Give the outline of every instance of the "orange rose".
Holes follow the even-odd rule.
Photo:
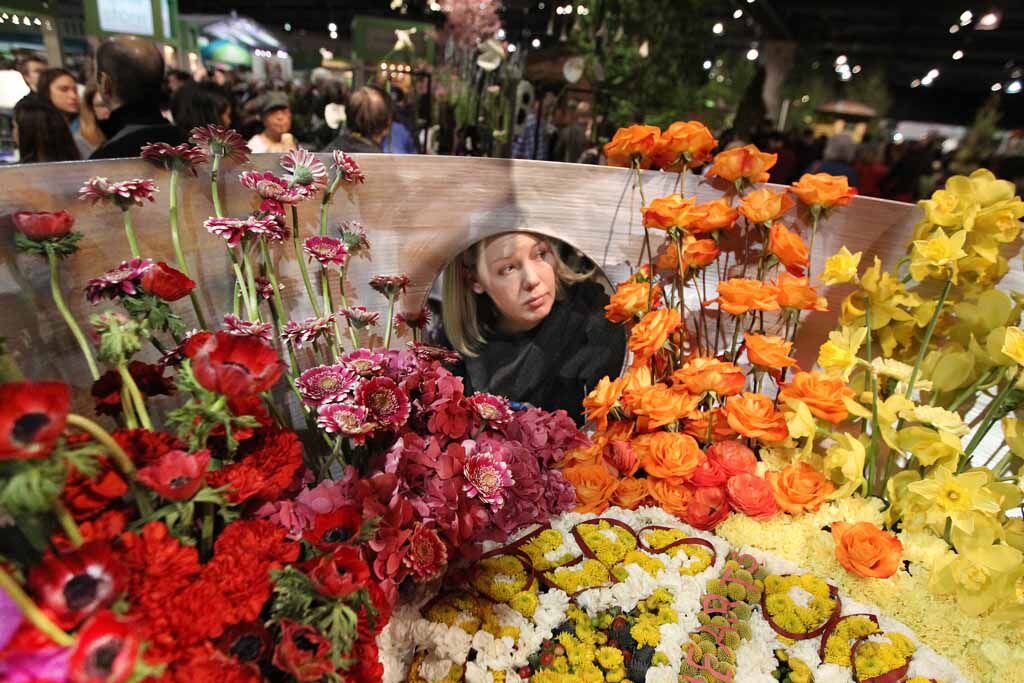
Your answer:
[[[566,452],[562,460],[556,467],[567,468],[580,464],[592,464],[598,462],[601,457],[602,451],[602,445],[598,443],[591,443],[589,446],[576,448]]]
[[[627,394],[636,390],[652,386],[654,383],[650,367],[646,362],[634,362],[623,374],[622,378],[624,382],[623,387],[623,395]]]
[[[625,407],[635,416],[643,419],[638,420],[638,428],[645,431],[653,430],[686,417],[694,410],[700,401],[700,397],[672,390],[661,383],[631,391],[624,395]]]
[[[602,456],[607,463],[618,471],[621,475],[628,476],[635,474],[639,467],[639,460],[637,456],[633,451],[629,441],[627,440],[612,440],[605,445],[602,451]]]
[[[766,472],[765,477],[771,487],[777,503],[782,510],[791,514],[816,511],[834,489],[833,484],[807,462],[802,461],[790,465],[780,471]]]
[[[831,524],[831,531],[836,547],[836,556],[841,565],[850,572],[862,577],[873,578],[888,578],[896,572],[900,565],[903,548],[902,543],[892,534],[884,531],[869,522],[860,522],[853,524],[838,521]]]
[[[647,504],[650,497],[649,479],[628,477],[621,480],[611,501],[613,504],[626,509],[634,509]]]
[[[732,363],[724,362],[714,358],[698,357],[690,360],[672,375],[673,388],[681,386],[688,392],[692,394],[701,395],[707,392],[712,392],[720,396],[727,396],[739,393],[743,389],[746,379],[742,369]]]
[[[575,487],[577,504],[576,511],[583,513],[601,513],[608,507],[619,483],[617,473],[605,463],[599,462],[592,464],[580,464],[563,470],[563,476]]]
[[[796,275],[802,275],[805,269],[809,264],[809,254],[808,247],[797,233],[789,230],[783,223],[774,223],[771,227],[769,233],[769,251],[776,256],[786,269]]]
[[[687,268],[697,269],[705,267],[716,260],[722,251],[713,239],[697,239],[690,235],[686,235],[684,239],[683,262]],[[676,242],[667,241],[657,257],[655,264],[659,270],[677,271],[679,267]]]
[[[722,408],[714,408],[709,412],[705,410],[691,412],[684,425],[683,431],[703,443],[707,443],[708,433],[708,419],[712,420],[712,431],[711,438],[712,442],[716,442],[734,438],[737,433],[730,427]]]
[[[694,439],[690,436],[677,432],[658,431],[650,434],[641,435],[635,438],[631,445],[639,460],[641,466],[651,477],[670,480],[678,484],[687,481],[705,457]]]
[[[744,341],[749,359],[753,364],[769,368],[780,368],[795,366],[797,362],[789,356],[793,343],[789,342],[778,336],[751,334],[744,335]]]
[[[810,285],[807,277],[797,277],[785,272],[780,272],[776,283],[777,299],[778,305],[784,308],[824,311],[828,310],[826,298],[818,296],[814,287]]]
[[[768,188],[762,188],[749,193],[743,198],[738,211],[753,223],[766,223],[776,220],[794,206],[795,202],[784,192],[776,192]]]
[[[734,225],[739,215],[739,211],[731,206],[726,199],[722,198],[701,204],[705,214],[699,221],[695,222],[691,229],[694,233],[709,232],[728,229]]]
[[[711,166],[706,173],[710,177],[718,177],[729,182],[734,183],[741,178],[751,183],[765,182],[769,180],[768,170],[776,164],[778,155],[760,152],[755,145],[748,145],[720,152],[714,158]]]
[[[604,444],[614,441],[628,441],[634,433],[635,425],[632,420],[618,420],[609,422],[608,429],[602,434],[605,439]]]
[[[779,395],[781,399],[796,399],[806,404],[813,415],[834,424],[841,422],[849,415],[843,399],[854,395],[854,390],[848,386],[842,377],[831,376],[820,372],[801,372],[796,373],[790,381],[782,385]]]
[[[670,480],[656,479],[648,479],[650,495],[660,507],[670,513],[679,516],[685,513],[692,494],[691,490],[685,486],[673,484]]]
[[[743,473],[729,478],[726,484],[726,489],[729,502],[734,509],[755,519],[764,520],[771,518],[777,513],[779,509],[769,485],[762,478],[750,473]]]
[[[749,438],[759,439],[765,442],[777,442],[786,439],[789,435],[787,424],[784,415],[778,411],[769,397],[762,394],[745,392],[727,399],[724,410],[729,426],[738,433]]]
[[[652,200],[648,206],[642,209],[643,222],[646,227],[666,230],[676,226],[676,218],[680,211],[693,206],[697,203],[695,198],[684,198],[679,194],[674,194]]]
[[[631,167],[635,162],[642,168],[649,168],[652,156],[661,134],[660,128],[654,126],[634,125],[625,128],[621,128],[617,130],[612,140],[603,147],[608,166]]]
[[[662,134],[653,154],[653,163],[663,170],[671,172],[680,172],[687,168],[694,168],[702,165],[710,159],[711,152],[718,143],[705,125],[696,121],[685,122],[677,121],[669,126]]]
[[[619,404],[625,382],[620,377],[612,381],[609,377],[605,377],[600,380],[595,388],[583,399],[583,406],[588,420],[594,421],[598,430],[602,431],[606,429],[609,415]]]
[[[615,293],[610,297],[609,304],[605,306],[606,318],[612,323],[623,323],[647,312],[649,298],[652,307],[657,307],[660,303],[662,291],[661,286],[656,284],[651,292],[651,284],[647,282],[631,282],[627,281],[619,285]]]
[[[848,205],[857,192],[856,188],[849,187],[848,180],[846,176],[835,176],[824,173],[804,174],[792,187],[790,191],[798,197],[805,205],[826,208]]]
[[[633,327],[628,344],[629,348],[638,358],[645,359],[649,358],[663,348],[670,335],[681,326],[681,320],[678,310],[674,309],[661,309],[649,312]]]
[[[733,278],[719,283],[717,301],[721,310],[734,315],[740,315],[750,310],[775,311],[779,309],[776,289],[772,284],[753,279]]]

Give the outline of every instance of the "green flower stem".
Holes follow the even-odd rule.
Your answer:
[[[92,349],[81,329],[74,319],[64,300],[61,290],[59,279],[58,256],[53,249],[47,247],[47,255],[49,264],[51,291],[54,302],[79,345],[94,381],[100,377]]]
[[[136,486],[136,469],[131,459],[112,436],[100,425],[89,419],[72,413],[67,416],[67,424],[87,433],[104,447],[116,466],[126,478],[140,513],[145,518],[153,512],[148,497]]]
[[[236,285],[245,307],[247,316],[252,320],[252,306],[248,289],[245,284],[245,277],[238,262],[236,261],[232,264],[235,276]]]
[[[878,394],[877,379],[870,365],[873,359],[871,321],[871,312],[870,299],[865,306],[866,346],[866,358],[868,365],[867,371],[871,379],[872,402],[872,416],[870,440],[868,449],[867,474],[863,488],[862,493],[867,495],[874,479],[876,470],[879,444],[880,427],[878,413]],[[885,479],[887,480],[891,462],[895,454],[890,452],[886,465],[886,474]],[[883,492],[885,482],[880,482]]]
[[[325,312],[330,315],[334,312],[333,299],[330,289],[329,270],[321,267],[321,281],[323,296],[323,304]],[[334,330],[334,342],[328,344],[332,359],[336,362],[341,348],[341,334],[335,318],[331,323]]]
[[[123,223],[131,254],[132,254],[133,258],[140,258],[141,255],[137,241],[129,208],[124,208],[122,211]]]
[[[1008,383],[988,406],[981,421],[958,464],[957,473],[962,472],[969,464],[974,451],[997,420],[998,412],[1006,399],[1016,386],[1021,374],[1022,370],[1019,366],[1010,377]]]
[[[126,428],[131,429],[138,429],[138,421],[135,415],[135,412],[131,398],[125,392],[121,392],[120,395],[121,405]]]
[[[41,611],[32,599],[28,596],[17,582],[4,568],[0,565],[0,588],[12,599],[28,622],[58,645],[64,647],[70,647],[74,642],[74,638],[62,630]]]
[[[739,350],[737,346],[738,334],[743,324],[743,319],[746,313],[742,313],[738,316],[736,316],[734,329],[730,346],[730,355],[734,363],[738,360]]]
[[[242,258],[246,280],[246,285],[249,295],[249,300],[251,307],[249,314],[251,320],[257,321],[261,320],[258,295],[256,290],[254,272],[250,256],[243,244],[242,253]]]
[[[215,508],[212,503],[200,503],[202,519],[200,549],[200,559],[205,560],[212,556]]]
[[[280,341],[281,335],[281,324],[285,317],[284,309],[279,289],[276,268],[271,256],[267,240],[261,238],[259,242],[266,273],[271,285],[272,294],[271,299],[271,304],[274,314],[272,317],[277,337]],[[298,367],[293,362],[293,367]]]
[[[386,324],[384,343],[384,349],[390,349],[390,344],[393,328],[393,323],[395,303],[395,295],[391,294],[388,298],[388,318]]]
[[[653,258],[653,253],[650,242],[650,235],[649,230],[644,221],[642,220],[644,232],[644,241],[639,261],[643,261],[643,252],[646,251],[648,258],[650,285],[648,289],[648,297],[647,310],[650,311],[652,306],[654,277]],[[642,178],[642,172],[640,168],[639,162],[634,162],[633,166],[636,174],[638,188],[641,199],[641,209],[647,206],[644,193]]]
[[[304,284],[314,312],[317,319],[322,315],[317,301],[318,297],[312,285],[306,264],[305,256],[303,252],[299,232],[299,223],[297,207],[293,205],[291,208],[293,227],[292,233],[294,250],[299,264]]]
[[[1010,477],[1007,479],[1003,479],[1003,478],[1010,466],[1015,455],[1011,450],[1006,456],[999,461],[992,469],[993,472],[998,479],[1004,481],[1016,481],[1016,477]]]
[[[991,370],[984,373],[971,385],[960,393],[948,407],[947,409],[951,411],[956,411],[962,404],[975,395],[980,387],[992,380],[993,374]]]
[[[181,244],[180,238],[178,208],[178,194],[177,189],[179,173],[178,169],[172,169],[170,173],[168,214],[171,229],[172,241],[177,267],[185,276],[191,278]],[[194,289],[189,295],[200,328],[206,329],[207,325]]]
[[[345,293],[345,283],[346,267],[342,266],[340,273],[340,301],[342,309],[347,309],[349,306],[347,301],[347,297]],[[356,336],[355,331],[346,317],[346,324],[353,346],[353,350],[359,349],[359,343]]]
[[[937,322],[941,314],[944,303],[951,289],[952,284],[952,280],[947,280],[942,291],[931,319],[926,329],[924,338],[921,343],[920,349],[911,374],[905,394],[906,398],[910,399],[923,361],[928,349],[929,344]]]
[[[329,203],[330,203],[341,179],[341,173],[339,170],[336,174],[330,185],[322,197],[320,215],[320,236],[325,236],[327,232],[327,215]]]
[[[54,511],[57,519],[61,527],[67,536],[73,547],[80,547],[84,541],[78,526],[71,514],[59,499],[54,502]]]
[[[134,379],[128,369],[126,364],[122,362],[117,369],[122,381],[124,389],[127,391],[133,402],[142,427],[148,430],[152,430],[153,426],[145,404],[145,400]]]
[[[687,271],[682,259],[683,243],[680,231],[680,237],[676,240],[677,264],[679,276],[678,305],[684,340],[686,335],[686,321],[684,300],[685,284],[685,280]],[[699,333],[697,337],[699,352]],[[653,291],[653,284],[649,290]]]
[[[211,193],[211,198],[213,205],[215,216],[219,218],[223,217],[223,213],[219,196],[218,180],[221,157],[220,155],[214,155],[211,165],[210,185]]]

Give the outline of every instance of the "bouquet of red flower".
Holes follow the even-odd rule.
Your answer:
[[[484,540],[504,540],[512,531],[571,508],[575,492],[553,465],[585,441],[567,415],[513,410],[505,399],[489,395],[465,396],[462,381],[445,368],[454,354],[415,342],[426,315],[393,315],[396,302],[409,280],[403,275],[375,277],[370,284],[390,302],[383,348],[361,348],[359,338],[378,316],[345,300],[346,263],[370,249],[365,230],[351,223],[328,235],[327,208],[339,186],[365,181],[354,159],[335,152],[333,177],[318,158],[301,150],[283,156],[284,175],[246,171],[238,179],[256,194],[253,213],[240,218],[222,215],[217,180],[223,162],[246,160],[248,151],[235,132],[213,127],[193,131],[194,146],[149,145],[142,155],[169,171],[169,225],[175,250],[173,265],[140,254],[131,219],[132,208],[154,199],[158,188],[153,180],[90,179],[81,198],[119,208],[133,258],[86,283],[88,301],[119,305],[90,316],[91,340],[64,304],[59,263],[75,254],[80,237],[69,212],[16,214],[17,247],[48,259],[54,301],[87,360],[98,419],[74,414],[69,386],[55,382],[16,382],[0,385],[0,525],[6,526],[0,551],[0,680],[58,682],[323,680],[373,682],[383,675],[375,644],[404,584],[439,579],[452,561],[475,557]],[[233,304],[218,330],[210,330],[180,245],[177,209],[178,175],[209,161],[214,215],[204,225],[223,240],[235,276]],[[283,305],[273,252],[290,239],[314,317],[289,320]],[[320,233],[303,239],[295,205],[321,197]],[[407,350],[389,350],[396,323],[412,329],[414,341]],[[305,424],[293,425],[282,402],[297,403]],[[188,331],[190,315],[203,329]],[[178,308],[187,297],[193,310]]]

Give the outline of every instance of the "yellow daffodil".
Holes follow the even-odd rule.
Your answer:
[[[920,497],[930,505],[927,511],[928,523],[934,526],[941,526],[947,518],[952,520],[954,528],[970,532],[976,527],[974,513],[985,515],[995,515],[1001,511],[997,498],[986,488],[988,478],[984,473],[973,471],[956,475],[951,468],[940,465],[932,470],[925,479],[908,485],[908,491]]]
[[[970,615],[980,615],[1005,599],[1016,602],[1015,580],[1024,558],[1021,551],[1005,544],[995,544],[995,534],[989,527],[978,528],[973,534],[954,527],[952,538],[957,553],[941,563],[931,575],[930,586],[933,591],[942,594],[954,594],[961,609]]]
[[[979,237],[989,237],[1000,243],[1008,243],[1014,241],[1020,233],[1021,227],[1019,219],[1024,217],[1024,204],[1019,197],[1013,197],[981,210],[976,218],[974,228]]]
[[[1007,180],[998,180],[990,170],[981,168],[976,170],[968,177],[973,195],[982,208],[990,208],[1005,202],[1021,201],[1015,195],[1016,189],[1014,184]],[[955,178],[958,184],[960,176],[954,176],[951,181]]]
[[[924,519],[920,519],[920,524],[912,524],[908,523],[914,516],[907,514],[917,507],[915,503],[920,499],[908,490],[911,484],[920,481],[921,477],[916,470],[905,470],[896,472],[886,483],[886,496],[890,503],[890,507],[886,510],[885,524],[889,527],[893,526],[903,518],[905,528],[919,529],[924,526]]]
[[[962,417],[957,413],[936,406],[920,405],[902,410],[900,415],[906,419],[923,423],[930,425],[940,431],[948,433],[958,437],[964,436],[970,432],[970,428],[964,423]]]
[[[871,368],[881,384],[887,378],[894,379],[898,382],[893,394],[903,394],[913,370],[913,366],[891,358],[875,357],[871,363]],[[923,380],[918,378],[915,383],[915,388],[921,391],[930,391],[932,387],[930,380]]]
[[[920,281],[928,278],[949,279],[955,284],[957,280],[958,270],[957,261],[967,256],[963,248],[967,235],[966,230],[961,230],[949,236],[943,230],[937,229],[926,239],[914,241],[909,269],[911,275],[915,280]]]
[[[827,497],[831,499],[844,498],[850,495],[864,483],[864,478],[863,474],[866,457],[866,450],[864,444],[858,439],[847,433],[836,433],[835,438],[835,443],[827,449],[823,464],[823,472],[837,487],[835,491]]]
[[[839,375],[848,380],[851,372],[857,363],[859,350],[864,342],[867,334],[867,329],[861,326],[854,327],[844,326],[839,330],[830,332],[828,340],[819,348],[818,363],[828,374]]]
[[[1002,534],[1003,538],[1007,544],[1024,552],[1024,519],[1017,517],[1012,517],[1005,520],[1003,524],[1003,530]]]
[[[896,393],[878,402],[878,415],[880,431],[883,439],[891,448],[899,448],[896,431],[896,424],[902,411],[912,409],[915,404],[900,393]]]
[[[951,178],[947,183],[946,188],[935,191],[930,198],[918,202],[924,213],[924,222],[945,228],[962,228],[969,231],[973,226],[973,220],[980,208],[978,200],[966,178],[961,176]],[[963,179],[966,183],[959,183],[957,178]]]
[[[1019,457],[1024,458],[1024,426],[1018,418],[1004,417],[1001,422],[1002,432],[1003,430],[1004,441],[1013,453]],[[1021,471],[1018,475],[1018,480],[1024,475],[1024,467],[1023,465]]]
[[[813,439],[817,429],[817,425],[815,419],[807,405],[803,402],[795,399],[787,399],[783,410],[787,423],[790,438],[796,439],[805,438]]]
[[[1024,365],[1024,330],[1018,327],[1008,327],[1005,332],[1001,352],[1012,359],[1020,365]]]
[[[862,252],[851,253],[844,245],[839,251],[827,259],[820,280],[827,285],[833,285],[853,282],[857,280],[858,267],[862,256]]]
[[[907,292],[902,282],[891,274],[882,270],[881,260],[876,256],[873,263],[860,277],[862,292],[855,292],[847,297],[842,306],[841,322],[848,325],[861,324],[864,314],[864,297],[866,293],[871,305],[872,329],[877,331],[886,327],[893,321],[899,322],[912,320],[912,316],[905,309],[920,305],[922,301],[917,295]]]
[[[962,445],[960,439],[952,434],[921,426],[909,426],[898,431],[898,445],[901,450],[914,456],[921,465],[929,467],[937,463],[952,466],[956,465],[958,456],[962,453]]]

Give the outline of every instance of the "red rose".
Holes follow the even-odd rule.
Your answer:
[[[141,285],[145,291],[165,301],[170,302],[178,300],[189,294],[197,284],[183,273],[163,262],[159,262],[146,269],[142,276]]]
[[[70,406],[70,388],[65,384],[58,382],[10,382],[0,385],[0,460],[43,458],[49,454],[64,429]]]
[[[74,223],[74,217],[65,210],[57,212],[18,212],[11,216],[16,229],[28,238],[38,241],[62,237],[70,233]]]
[[[712,530],[729,514],[730,510],[725,489],[720,487],[702,487],[694,489],[683,516],[684,521],[694,527],[703,530]]]
[[[331,658],[331,642],[314,628],[284,619],[281,622],[281,635],[276,647],[273,658],[273,665],[289,674],[301,683],[320,681],[326,674],[336,671]]]
[[[134,670],[139,647],[139,641],[132,628],[128,623],[118,620],[112,612],[105,611],[99,613],[87,622],[77,635],[77,640],[69,660],[68,680],[72,683],[122,683],[130,678]]]
[[[717,460],[728,477],[746,473],[754,473],[756,469],[757,459],[753,451],[738,440],[717,442],[706,451],[708,458]]]
[[[276,352],[272,347],[255,337],[234,335],[221,331],[206,338],[198,348],[186,349],[194,351],[192,357],[192,368],[197,382],[205,388],[232,398],[261,393],[271,388],[282,374],[284,367]]]
[[[328,597],[343,598],[364,587],[370,578],[370,568],[363,560],[358,550],[343,546],[335,549],[332,554],[322,556],[306,564],[304,569],[318,592]]]
[[[173,450],[163,455],[158,461],[139,470],[137,474],[140,481],[166,500],[179,501],[188,500],[194,496],[203,485],[207,466],[210,459],[210,451],[204,450],[191,454],[181,450]]]
[[[764,479],[753,474],[745,473],[731,477],[727,482],[726,487],[729,503],[736,510],[756,519],[765,520],[775,515],[779,509],[771,488]]]

